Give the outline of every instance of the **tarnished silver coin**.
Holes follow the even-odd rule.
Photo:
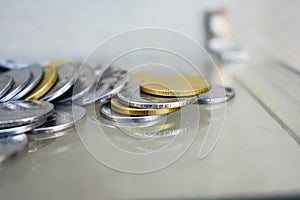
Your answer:
[[[35,66],[37,67],[30,67],[26,68],[29,69],[31,71],[32,75],[32,79],[30,81],[23,90],[19,92],[16,96],[15,96],[10,100],[16,100],[20,99],[30,92],[41,80],[43,76],[43,72],[41,67],[39,66]]]
[[[0,103],[0,128],[14,127],[35,122],[45,118],[49,116],[49,115],[52,111],[54,106],[51,103],[43,101],[34,100],[30,101],[12,101],[8,102]]]
[[[224,102],[229,101],[234,98],[236,94],[234,89],[229,87],[225,87],[220,85],[213,85],[211,89],[208,92],[198,95],[198,103],[201,104],[216,104]]]
[[[133,116],[123,115],[112,111],[111,108],[110,103],[105,103],[107,104],[102,105],[100,109],[100,112],[103,117],[111,121],[123,123],[138,122],[136,123],[143,122],[147,122],[156,120],[161,118],[165,116],[164,115],[160,115],[142,116]]]
[[[92,104],[99,103],[103,102],[110,98],[114,96],[122,90],[129,81],[131,77],[131,75],[125,71],[124,70],[121,70],[117,71],[113,71],[110,73],[105,74],[99,81],[97,85],[96,89],[92,89],[83,97],[74,102],[79,105],[86,106]],[[114,79],[114,81],[111,80]]]
[[[23,69],[12,70],[4,73],[4,74],[9,76],[14,80],[14,84],[10,90],[0,99],[0,102],[4,102],[10,100],[16,95],[24,89],[31,80],[32,76],[32,74],[30,70],[26,68],[21,68]]]
[[[13,79],[11,77],[7,75],[2,75],[1,73],[0,78],[0,99],[3,96],[10,90],[14,83]]]
[[[33,130],[33,129],[38,127],[42,125],[46,122],[46,118],[45,118],[38,121],[31,123],[14,127],[1,128],[0,131],[0,137],[6,136],[15,135],[28,132],[29,131]]]
[[[78,68],[73,65],[75,64],[68,63],[67,64],[57,65],[59,66],[55,67],[58,75],[58,79],[56,83],[51,89],[51,90],[46,93],[40,100],[51,101],[57,98],[62,95],[72,87],[75,82],[77,78],[77,76]]]
[[[196,96],[183,98],[167,97],[161,97],[150,95],[147,94],[140,91],[140,86],[135,86],[137,87],[133,87],[127,88],[121,91],[117,96],[119,100],[120,103],[133,107],[142,108],[160,109],[163,108],[173,108],[182,107],[186,105],[191,104],[197,101],[197,97]]]
[[[83,118],[86,114],[86,111],[84,107],[73,105],[55,105],[54,110],[51,116],[48,117],[47,122],[42,126],[34,129],[29,133],[32,134],[39,134],[52,133],[64,130],[71,127],[77,122]]]
[[[58,102],[63,103],[69,101],[74,101],[80,98],[86,94],[94,85],[96,81],[96,75],[93,69],[87,65],[83,65],[85,66],[81,66],[78,70],[78,75],[77,79],[72,88],[71,88],[64,94],[60,97],[59,98]]]
[[[0,163],[12,156],[21,151],[25,148],[28,142],[28,139],[26,134],[18,134],[20,135],[16,135],[4,137],[0,137]]]

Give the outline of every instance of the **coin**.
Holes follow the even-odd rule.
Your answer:
[[[51,112],[53,110],[53,106],[51,103],[42,101],[34,100],[30,101],[12,101],[8,102],[0,103],[0,128],[9,127],[19,126],[22,125],[35,122],[47,117]]]
[[[23,90],[30,81],[32,77],[32,74],[30,70],[26,68],[20,68],[22,69],[12,70],[4,73],[4,74],[9,76],[14,79],[14,84],[10,90],[0,99],[0,102],[4,102],[9,100],[13,98],[16,95]]]
[[[173,108],[180,107],[193,103],[197,101],[197,97],[196,96],[188,97],[183,97],[179,98],[173,97],[164,97],[149,95],[145,93],[141,92],[139,86],[135,86],[137,87],[133,87],[127,88],[123,90],[117,95],[119,102],[125,105],[127,105],[131,107],[144,108],[158,109],[163,108]]]
[[[191,96],[206,92],[210,89],[211,85],[208,80],[198,76],[153,76],[153,77],[146,79],[140,86],[141,90],[146,93],[154,95],[172,97],[174,97]]]
[[[2,68],[12,70],[18,69],[26,67],[29,67],[40,66],[40,63],[36,62],[26,62],[22,61],[20,62],[16,62],[12,60],[0,59],[0,68]]]
[[[44,66],[46,67],[42,67],[43,73],[43,77],[41,81],[34,89],[33,91],[32,91],[23,98],[26,100],[36,100],[43,96],[43,95],[49,91],[56,82],[57,78],[57,73],[55,68],[48,66]]]
[[[58,78],[55,84],[40,100],[51,101],[57,98],[63,94],[69,89],[72,87],[77,78],[77,70],[74,64],[69,63],[67,64],[59,65],[54,68],[56,69],[58,76]]]
[[[107,104],[102,105],[100,109],[100,112],[103,117],[108,120],[122,123],[137,122],[137,123],[142,122],[147,122],[156,120],[161,118],[165,115],[160,115],[142,116],[132,116],[124,115],[114,112],[112,112],[110,103],[105,103]]]
[[[171,108],[153,109],[148,109],[136,108],[128,107],[120,103],[119,103],[118,99],[114,98],[112,99],[111,100],[111,107],[113,111],[123,114],[130,115],[138,116],[143,115],[143,116],[148,115],[158,115],[167,114],[178,110],[181,108]]]
[[[52,61],[48,63],[47,62],[47,66],[54,67],[56,67],[60,65],[68,64],[72,64],[74,62],[66,60],[60,60],[62,61],[58,60],[60,61]]]
[[[11,88],[13,86],[14,82],[13,80],[10,76],[4,75],[1,74],[0,77],[0,98],[6,94]]]
[[[28,67],[28,68],[31,72],[33,76],[31,80],[24,89],[11,99],[12,100],[16,100],[20,99],[27,94],[34,88],[36,87],[41,80],[43,76],[43,72],[41,67],[37,66],[39,67]]]
[[[210,91],[202,94],[198,95],[198,103],[201,104],[215,104],[224,102],[229,101],[235,97],[235,91],[233,88],[221,86],[222,85],[213,85]]]
[[[86,115],[86,111],[84,107],[73,105],[74,106],[68,105],[55,105],[54,110],[51,116],[48,117],[47,121],[43,126],[36,128],[29,133],[32,134],[43,134],[52,133],[64,130],[68,128],[73,126],[74,124],[80,120]]]
[[[21,151],[25,148],[28,142],[28,139],[26,134],[21,134],[17,135],[14,135],[6,137],[1,137],[0,140],[0,163],[12,156]]]
[[[92,68],[87,65],[81,66],[81,68],[78,64],[78,77],[72,88],[70,89],[57,100],[57,101],[61,103],[69,101],[74,101],[80,98],[86,94],[92,88],[96,81],[96,76]]]
[[[33,130],[33,129],[42,125],[46,122],[46,118],[35,122],[19,126],[14,127],[10,127],[2,128],[0,130],[0,137],[6,136],[15,135],[27,132]]]
[[[84,106],[96,103],[100,103],[106,101],[106,100],[111,98],[114,96],[123,89],[131,77],[131,75],[125,71],[121,70],[117,71],[119,72],[114,71],[111,73],[106,74],[105,76],[101,78],[97,85],[96,89],[92,89],[85,95],[81,98],[74,102],[77,104]],[[114,79],[115,81],[113,82],[110,80]]]

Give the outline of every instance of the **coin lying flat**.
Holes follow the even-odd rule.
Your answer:
[[[112,112],[110,103],[105,103],[107,104],[102,105],[100,109],[101,114],[104,118],[109,120],[112,121],[123,123],[135,122],[139,123],[140,122],[147,122],[156,120],[161,118],[165,115],[160,115],[142,116],[133,116],[124,115],[114,112]]]
[[[35,122],[45,118],[50,114],[53,109],[53,105],[51,103],[42,101],[34,100],[30,101],[12,101],[8,102],[0,103],[0,128],[13,127]]]
[[[11,88],[13,86],[14,82],[13,80],[10,76],[4,75],[1,74],[0,77],[0,98],[4,96]]]
[[[97,85],[96,89],[92,89],[83,97],[76,101],[74,102],[77,104],[84,106],[96,103],[101,103],[114,96],[123,89],[130,79],[131,75],[125,71],[121,70],[117,71],[113,71],[110,73],[105,74],[100,80]]]
[[[23,90],[30,81],[32,77],[32,74],[30,70],[26,68],[21,68],[23,69],[12,70],[4,73],[4,74],[9,76],[14,79],[14,84],[10,90],[0,99],[0,102],[4,102],[10,100],[16,95]]]
[[[74,64],[62,64],[64,65],[59,65],[54,68],[56,69],[58,76],[58,78],[55,84],[40,100],[51,101],[57,98],[63,94],[69,89],[71,88],[76,80],[77,76],[77,70]]]
[[[73,87],[60,97],[59,98],[58,102],[62,103],[65,102],[70,101],[74,101],[80,98],[90,91],[96,81],[96,76],[94,72],[90,66],[85,65],[80,67],[78,65],[78,77]]]
[[[42,67],[43,73],[43,77],[41,81],[39,83],[34,89],[33,91],[32,91],[23,98],[26,100],[36,100],[38,99],[48,92],[56,82],[57,78],[57,73],[55,68],[48,66],[44,66],[46,67]]]
[[[170,97],[174,97],[191,96],[196,95],[209,91],[211,84],[205,79],[201,77],[197,76],[154,76],[144,81],[140,86],[141,90],[146,93],[154,95]]]
[[[72,126],[86,115],[86,111],[84,107],[73,105],[74,106],[68,105],[56,105],[53,112],[51,116],[49,116],[46,123],[40,127],[36,128],[29,133],[32,134],[39,134],[52,133],[64,130]]]
[[[119,103],[118,99],[114,98],[112,99],[111,100],[111,107],[113,111],[123,114],[128,115],[140,116],[141,115],[145,116],[150,115],[161,115],[170,113],[178,110],[181,108],[170,108],[154,109],[150,109],[134,108],[126,106],[120,103]]]
[[[43,76],[43,72],[41,67],[37,66],[38,67],[28,67],[28,68],[31,72],[33,76],[31,80],[24,89],[11,99],[12,100],[16,100],[20,99],[27,94],[36,87],[41,80]]]
[[[0,140],[0,163],[12,156],[21,151],[25,148],[28,142],[28,139],[26,134],[18,134],[20,135],[16,135],[5,137],[1,137]]]
[[[186,105],[191,104],[197,101],[197,97],[196,96],[188,97],[183,97],[179,98],[173,97],[164,97],[149,95],[145,93],[141,92],[139,86],[128,88],[127,88],[123,90],[117,95],[118,99],[122,104],[127,105],[131,107],[142,108],[151,108],[155,109],[166,108],[172,108],[181,107]]]
[[[23,125],[14,127],[10,127],[2,128],[0,130],[0,135],[1,137],[6,136],[16,135],[18,134],[25,133],[34,129],[42,125],[46,122],[46,118],[45,118],[38,121]]]
[[[213,85],[210,91],[209,92],[198,95],[198,103],[201,104],[215,104],[224,102],[229,101],[235,97],[235,91],[233,88],[220,86],[221,85]]]

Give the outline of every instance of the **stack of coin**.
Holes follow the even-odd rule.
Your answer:
[[[100,112],[103,118],[116,122],[114,125],[124,128],[124,127],[128,128],[129,124],[134,124],[136,126],[146,127],[145,122],[153,122],[165,117],[169,114],[177,111],[184,106],[191,104],[215,104],[231,100],[235,95],[235,91],[231,88],[218,85],[212,85],[209,81],[202,77],[196,76],[159,76],[143,73],[133,73],[133,79],[139,78],[139,81],[134,80],[128,84],[126,88],[119,92],[116,97],[112,98],[111,100],[100,107]],[[151,127],[152,125],[147,126]]]

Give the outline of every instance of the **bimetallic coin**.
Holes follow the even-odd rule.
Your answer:
[[[186,105],[191,104],[197,101],[197,97],[196,96],[188,97],[182,97],[178,98],[172,97],[164,97],[149,95],[140,91],[140,86],[135,86],[137,87],[133,87],[122,90],[117,96],[119,101],[120,102],[125,105],[127,105],[131,107],[142,108],[160,109],[163,108],[174,108],[181,107]]]
[[[0,77],[0,98],[4,96],[11,88],[13,86],[14,82],[13,80],[10,76],[4,75],[1,74]]]
[[[209,92],[198,95],[198,103],[201,104],[215,104],[224,102],[229,101],[235,97],[235,91],[233,88],[220,86],[221,85],[213,85],[210,91]]]
[[[35,122],[19,126],[13,127],[1,128],[0,131],[0,137],[6,136],[15,135],[28,132],[29,131],[33,130],[33,129],[38,127],[42,125],[46,122],[46,118]]]
[[[58,102],[62,103],[65,102],[70,101],[74,101],[80,98],[86,94],[94,85],[96,81],[96,76],[92,68],[86,65],[80,67],[78,64],[78,77],[72,88],[70,89],[64,94],[59,98]]]
[[[58,79],[54,86],[41,98],[41,100],[50,101],[51,101],[57,98],[63,94],[69,89],[72,87],[77,78],[77,70],[74,64],[69,63],[71,64],[65,64],[55,67],[56,70],[58,75]]]
[[[179,76],[154,76],[144,81],[140,86],[141,90],[146,93],[154,95],[170,97],[183,97],[196,95],[209,91],[211,85],[209,81],[201,77],[197,76],[181,76],[177,75]]]
[[[147,122],[156,120],[161,118],[165,116],[164,115],[160,115],[144,116],[134,116],[123,115],[118,113],[112,112],[110,103],[105,103],[107,104],[102,105],[100,109],[101,114],[104,118],[109,120],[111,121],[123,123],[138,122],[136,123],[143,122]]]
[[[29,133],[32,134],[39,134],[52,133],[64,130],[68,128],[73,126],[74,124],[80,120],[86,115],[86,111],[84,107],[73,105],[74,106],[68,105],[70,106],[64,105],[56,105],[52,114],[50,117],[48,117],[47,121],[43,126],[36,128]]]
[[[28,67],[28,68],[31,72],[33,76],[31,80],[24,89],[11,99],[12,100],[17,100],[22,98],[23,97],[36,87],[41,80],[43,76],[43,72],[41,67],[37,66],[38,67]]]
[[[51,103],[42,101],[34,100],[30,101],[15,101],[0,103],[0,128],[14,127],[35,122],[45,118],[49,116],[49,115],[52,111],[54,106]]]
[[[12,70],[4,73],[4,74],[9,76],[14,79],[14,84],[10,90],[0,99],[0,102],[3,102],[11,100],[12,98],[24,89],[31,80],[32,76],[32,74],[30,70],[26,68],[21,68],[23,69]]]
[[[43,73],[43,77],[40,83],[35,87],[33,91],[31,91],[28,95],[23,98],[26,100],[36,100],[38,99],[48,92],[56,82],[57,78],[57,73],[55,68],[48,66],[44,66],[46,67],[42,67]]]
[[[21,151],[25,148],[28,142],[28,139],[26,134],[21,134],[17,135],[14,135],[0,138],[0,163],[12,156]]]
[[[120,103],[119,103],[118,99],[114,98],[112,99],[111,100],[111,107],[113,111],[123,114],[128,115],[140,116],[143,115],[143,116],[148,115],[161,115],[170,113],[178,110],[181,108],[170,108],[154,109],[150,109],[134,108],[126,106]]]
[[[76,101],[75,102],[75,103],[80,105],[85,106],[92,104],[99,103],[106,101],[106,100],[111,98],[121,91],[125,86],[128,82],[130,80],[131,76],[128,72],[127,74],[126,71],[121,70],[117,72],[113,71],[112,72],[107,74],[103,77],[101,77],[100,81],[99,81],[96,89],[92,89],[83,97]],[[116,78],[114,80],[116,81],[112,82],[111,80],[112,78]]]

